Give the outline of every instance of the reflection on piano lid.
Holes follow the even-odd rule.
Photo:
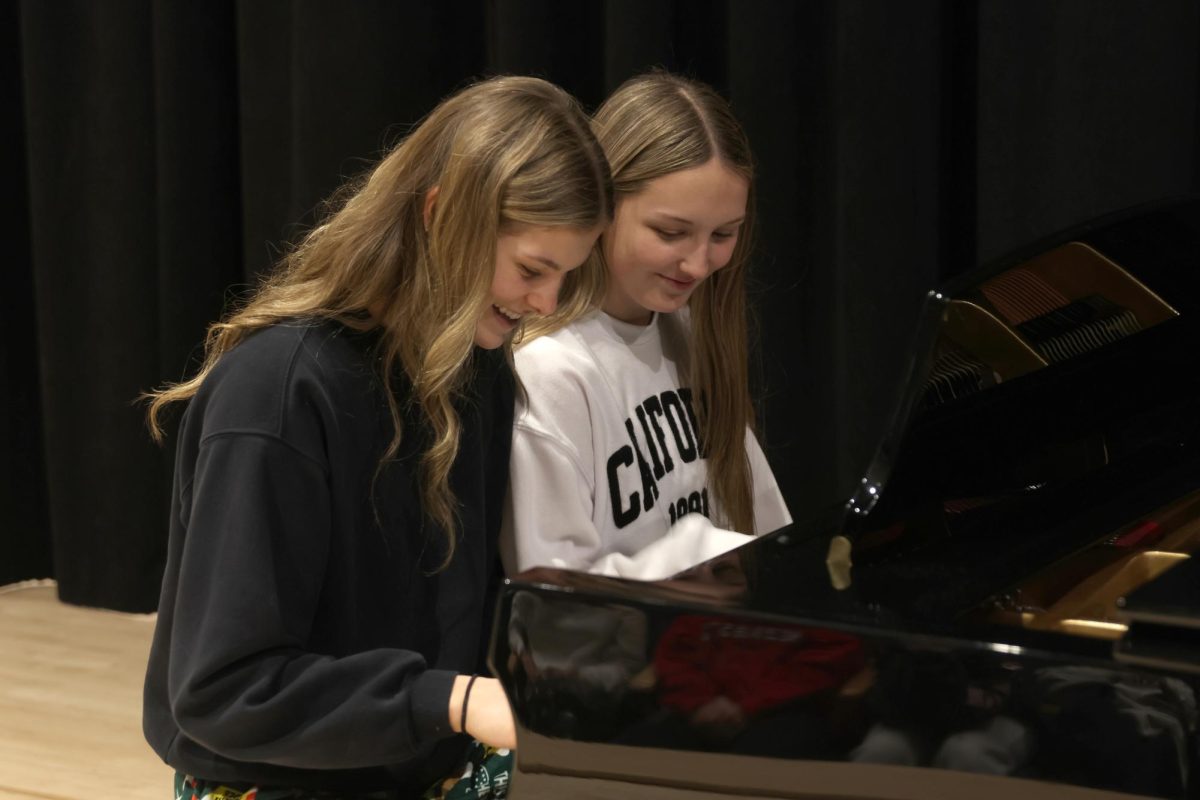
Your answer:
[[[891,423],[857,489],[843,505],[796,513],[797,523],[666,581],[642,583],[543,569],[507,582],[499,606],[490,663],[509,693],[518,721],[518,791],[621,797],[926,797],[937,794],[1004,797],[1199,796],[1196,726],[1200,655],[1197,561],[1189,557],[1200,548],[1200,371],[1192,366],[1200,341],[1200,199],[1187,198],[1096,221],[957,279],[929,294],[919,319]]]

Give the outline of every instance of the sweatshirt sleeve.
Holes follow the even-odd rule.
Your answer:
[[[614,577],[650,581],[666,579],[752,541],[753,537],[716,527],[708,518],[698,513],[691,513],[684,516],[661,536],[639,551],[630,555],[610,553],[595,561],[587,571]]]
[[[602,547],[600,536],[592,520],[593,497],[592,483],[581,464],[578,451],[569,443],[522,424],[517,424],[512,437],[509,489],[501,536],[501,550],[506,572],[513,574],[540,566],[585,570],[596,558]]]
[[[754,509],[755,535],[768,534],[793,522],[792,518],[764,453],[754,433],[748,427],[746,435],[746,451],[751,470]]]
[[[401,761],[439,738],[451,736],[447,705],[455,673],[429,669],[418,652],[379,648],[340,658],[305,649],[304,643],[322,591],[322,581],[331,545],[331,500],[325,467],[280,439],[264,433],[228,433],[209,437],[200,448],[187,502],[179,509],[186,532],[171,632],[168,683],[170,709],[182,733],[212,751],[233,759],[316,769],[352,768]]]
[[[595,365],[568,346],[544,336],[519,349],[514,358],[522,389],[515,405],[508,492],[501,532],[501,554],[507,574],[515,574],[538,566],[584,570],[596,559],[604,545],[593,519],[596,480],[593,453],[593,422],[589,388],[596,385]]]

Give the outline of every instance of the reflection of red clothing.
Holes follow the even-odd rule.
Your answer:
[[[713,616],[685,615],[677,618],[659,640],[654,663],[660,686],[660,702],[665,706],[686,713],[721,695],[735,701],[747,715],[825,690],[837,688],[863,667],[864,659],[859,638],[832,630]]]

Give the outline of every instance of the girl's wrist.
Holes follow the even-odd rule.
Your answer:
[[[451,729],[457,733],[467,733],[466,726],[468,712],[468,703],[469,695],[474,686],[477,675],[461,674],[455,677],[450,696],[448,711]]]

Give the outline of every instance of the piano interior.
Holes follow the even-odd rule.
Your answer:
[[[1069,242],[989,279],[963,297],[950,301],[924,400],[928,406],[943,403],[1098,348],[1178,316],[1177,311],[1119,265],[1083,242]]]
[[[1178,310],[1121,266],[1087,243],[1072,240],[993,276],[949,302],[921,402],[924,408],[936,407],[1097,350],[1179,316]],[[1110,529],[1096,529],[1090,542],[1042,568],[968,612],[978,620],[1112,640],[1119,639],[1129,628],[1120,608],[1121,599],[1185,558],[1200,546],[1200,491],[1195,491]],[[1037,492],[1053,481],[1086,474],[1109,465],[1114,458],[1107,435],[1097,432],[1044,453],[1041,473],[1029,478],[1018,494]],[[945,498],[943,505],[947,535],[954,536],[990,512],[987,507],[1010,500],[1011,496]]]
[[[1111,533],[1105,532],[1097,542],[1024,580],[979,610],[979,615],[988,621],[1112,640],[1120,639],[1129,629],[1122,607],[1122,599],[1191,555],[1200,545],[1200,492],[1193,493]]]

